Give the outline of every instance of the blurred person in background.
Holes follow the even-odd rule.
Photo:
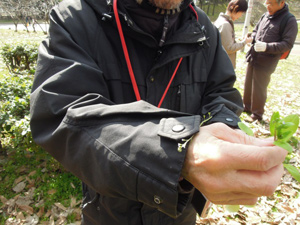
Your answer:
[[[246,58],[248,63],[245,81],[243,99],[244,107],[244,111],[250,114],[249,118],[245,119],[249,122],[259,121],[263,119],[264,108],[267,98],[267,88],[271,78],[271,74],[275,71],[277,65],[282,55],[286,52],[292,49],[298,32],[298,27],[296,19],[289,11],[289,7],[285,2],[285,0],[266,0],[265,4],[267,11],[260,19],[257,24],[252,33],[253,40],[253,44],[247,53]]]
[[[234,24],[233,22],[240,18],[247,10],[248,8],[248,4],[246,0],[231,0],[228,5],[225,13],[220,13],[219,17],[217,19],[214,23],[214,24],[218,29],[221,35],[222,46],[223,46],[227,53],[231,61],[234,68],[236,68],[236,57],[237,51],[242,49],[247,44],[252,42],[252,37],[246,37],[241,41],[236,41],[235,37],[235,33]]]

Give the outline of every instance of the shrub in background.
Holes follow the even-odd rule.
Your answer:
[[[21,147],[27,150],[33,150],[37,148],[32,139],[29,122],[29,112],[30,104],[29,102],[33,76],[29,74],[34,74],[38,55],[38,45],[35,43],[12,43],[8,44],[6,43],[1,49],[1,55],[10,73],[11,74],[3,74],[0,81],[0,150],[5,151],[9,149],[16,149]]]
[[[21,71],[26,70],[32,73],[34,73],[34,69],[32,72],[32,68],[36,65],[36,63],[38,55],[38,48],[37,44],[25,43],[14,43],[12,44],[6,44],[2,47],[1,52],[1,57],[2,55],[4,61],[10,72],[16,72],[14,73]]]
[[[29,75],[24,75],[11,74],[7,75],[3,75],[0,81],[0,132],[2,151],[5,149],[16,149],[21,146],[27,150],[34,150],[37,146],[32,139],[29,123],[29,111],[30,107],[29,102],[32,83],[33,76]]]

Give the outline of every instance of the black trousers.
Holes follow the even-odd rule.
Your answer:
[[[275,71],[276,67],[271,68],[267,66],[256,66],[251,63],[248,63],[245,81],[244,90],[243,101],[245,109],[243,110],[250,112],[256,116],[260,118],[262,118],[262,117],[264,113],[264,108],[267,98],[267,88],[271,78],[271,74]]]

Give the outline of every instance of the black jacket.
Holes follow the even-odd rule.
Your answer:
[[[271,15],[267,12],[261,17],[254,29],[252,34],[254,42],[258,40],[267,43],[267,47],[265,52],[255,52],[253,45],[247,54],[247,61],[253,63],[258,66],[262,66],[271,70],[275,69],[280,58],[283,53],[289,50],[293,47],[298,31],[298,27],[297,22],[295,17],[289,18],[284,28],[282,34],[280,30],[281,22],[285,16],[290,12],[287,4],[282,9],[278,11],[273,15]]]
[[[170,29],[163,47],[158,47],[159,40],[143,30],[133,21],[126,4],[126,0],[119,0],[119,13],[126,42],[142,101],[136,101],[124,57],[110,1],[98,0],[66,0],[51,11],[50,36],[40,45],[38,63],[31,96],[31,127],[34,140],[84,182],[84,197],[83,212],[85,224],[120,224],[124,225],[153,224],[195,224],[195,211],[191,204],[194,191],[187,182],[183,181],[178,185],[186,150],[178,151],[178,143],[199,131],[199,126],[202,116],[211,113],[212,119],[208,122],[222,122],[236,128],[242,108],[240,93],[233,87],[235,75],[229,59],[221,44],[219,34],[206,15],[197,7],[198,21],[193,10],[186,6],[177,15],[176,26]],[[181,56],[183,60],[160,109],[156,107]],[[181,125],[182,129],[172,129],[177,125]]]

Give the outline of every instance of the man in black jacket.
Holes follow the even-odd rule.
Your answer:
[[[289,12],[288,6],[285,2],[285,0],[266,0],[265,3],[268,11],[261,18],[257,24],[252,34],[254,46],[252,46],[247,54],[247,60],[248,64],[246,76],[243,100],[244,101],[244,111],[252,114],[248,120],[251,122],[258,120],[262,120],[264,112],[264,108],[267,97],[267,87],[270,81],[271,75],[275,70],[281,55],[292,48],[298,32],[298,27],[296,19]],[[286,18],[285,24],[282,24],[285,19]]]
[[[31,127],[34,140],[55,157],[66,168],[83,181],[83,224],[127,225],[156,224],[195,225],[196,212],[201,213],[207,199],[216,204],[255,204],[259,196],[272,194],[279,183],[283,172],[282,162],[287,152],[269,142],[250,137],[236,130],[242,108],[241,96],[233,86],[235,79],[234,70],[226,53],[222,47],[218,31],[211,23],[208,17],[188,0],[145,0],[141,1],[129,0],[65,0],[51,11],[49,37],[40,45],[38,63],[31,95]]]

